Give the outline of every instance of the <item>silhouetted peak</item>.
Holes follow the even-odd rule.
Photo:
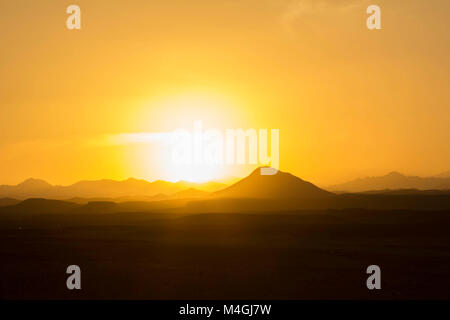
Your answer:
[[[261,174],[262,169],[271,169],[275,170],[277,169],[272,168],[269,166],[263,166],[259,167],[252,171],[250,175],[249,176],[257,175],[261,175]],[[277,174],[280,173],[285,173],[278,170]]]
[[[21,187],[32,188],[47,188],[52,186],[47,182],[43,180],[39,179],[30,178],[17,185]]]
[[[387,177],[391,177],[395,178],[396,177],[401,178],[399,177],[404,177],[404,175],[396,171],[393,171],[389,173],[385,176]]]
[[[152,182],[152,184],[157,185],[169,185],[174,183],[168,181],[162,180],[156,180]]]
[[[241,198],[245,197],[250,198],[312,198],[328,196],[333,194],[321,189],[309,182],[303,180],[287,172],[279,171],[275,174],[271,175],[265,175],[261,174],[261,167],[253,171],[250,175],[236,183],[225,189],[215,193],[216,196],[227,197],[237,197]]]
[[[256,169],[246,178],[244,179],[250,179],[248,178],[259,180],[283,181],[292,181],[305,182],[305,181],[298,177],[290,173],[275,169],[268,166],[263,166],[265,167],[259,167]],[[271,169],[276,174],[263,174],[262,168],[263,169]]]
[[[126,185],[134,187],[145,187],[151,184],[149,181],[143,179],[129,178],[126,180],[120,182]]]
[[[434,177],[441,178],[450,178],[450,170],[448,171],[446,171],[439,174]]]
[[[36,213],[46,214],[66,212],[66,211],[71,209],[77,207],[78,205],[74,203],[66,201],[45,199],[41,198],[30,198],[19,203],[14,206],[14,211],[30,214],[38,214]]]

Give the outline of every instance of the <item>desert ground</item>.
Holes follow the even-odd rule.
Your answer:
[[[401,210],[383,211],[355,209],[337,210],[286,211],[274,212],[209,213],[143,212],[139,213],[79,214],[3,215],[0,224],[0,299],[446,299],[450,298],[450,210],[428,211]],[[69,291],[66,287],[66,267],[73,264],[80,266],[82,277],[82,289]],[[366,286],[366,267],[373,264],[381,267],[381,290],[368,290]]]

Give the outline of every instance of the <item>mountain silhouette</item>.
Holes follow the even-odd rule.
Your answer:
[[[15,205],[21,202],[21,201],[16,199],[10,198],[0,198],[0,207],[9,206]]]
[[[46,197],[47,193],[52,189],[52,185],[43,180],[30,178],[24,181],[16,186],[0,185],[0,197],[8,197],[24,199],[32,197]]]
[[[88,198],[99,199],[103,198],[108,201],[113,198],[118,198],[135,197],[133,199],[146,200],[150,197],[163,194],[169,196],[181,191],[193,188],[202,191],[212,192],[222,189],[227,185],[215,182],[199,183],[194,183],[183,181],[175,182],[177,183],[160,180],[152,182],[130,178],[130,179],[119,181],[107,179],[97,180],[83,180],[68,186],[54,186],[42,180],[36,179],[29,179],[15,186],[8,186],[4,185],[0,186],[0,198],[13,198],[22,200],[30,198],[42,198],[63,200],[75,198]]]
[[[106,197],[72,198],[68,201],[40,199],[33,198],[22,201],[10,198],[0,198],[0,213],[20,218],[21,215],[47,214],[79,214],[138,213],[172,212],[176,213],[227,212],[252,213],[259,212],[279,212],[297,210],[339,210],[348,209],[383,210],[450,210],[450,190],[428,190],[406,189],[387,190],[353,193],[335,194],[322,189],[289,173],[279,171],[274,175],[261,175],[259,167],[245,178],[234,184],[222,190],[211,193],[191,188],[176,192],[171,195],[157,194],[153,196],[124,196],[116,198]],[[130,192],[141,192],[164,186],[181,185],[161,181],[157,181],[153,183],[132,179],[124,181],[102,180],[93,182],[83,181],[72,186],[70,192],[98,192],[97,188],[104,187],[103,193],[111,194],[124,186],[128,186]],[[31,180],[14,188],[40,189],[49,187],[45,184]],[[395,171],[377,180],[394,182],[407,177]],[[418,177],[409,177],[412,181]],[[56,186],[51,189],[61,190]],[[376,178],[366,178],[371,181]]]
[[[29,178],[18,185],[19,188],[29,190],[38,190],[47,189],[52,187],[52,185],[45,181],[40,179]]]
[[[208,196],[210,193],[205,191],[194,189],[196,188],[190,188],[176,193],[171,196],[170,198],[173,199],[180,199],[195,198],[199,198]]]
[[[320,198],[333,196],[333,194],[320,188],[309,182],[303,180],[289,173],[279,171],[274,175],[260,175],[260,167],[252,172],[249,176],[234,184],[222,190],[215,192],[212,196],[226,198],[276,199],[289,199]]]
[[[164,194],[159,193],[155,195],[149,196],[132,196],[110,197],[74,197],[66,200],[68,201],[80,204],[86,204],[90,202],[114,202],[118,203],[131,202],[151,202],[156,201],[165,200],[169,198],[169,196]]]
[[[65,201],[57,200],[52,200],[36,198],[32,198],[23,201],[13,206],[8,207],[4,207],[5,212],[14,213],[39,214],[56,214],[63,213],[71,209],[78,207],[78,205],[74,203]]]
[[[402,174],[398,172],[392,172],[383,176],[375,177],[369,177],[358,179],[348,182],[331,186],[328,188],[329,190],[347,192],[361,192],[377,190],[393,190],[406,189],[429,190],[445,190],[450,189],[450,178],[442,177],[430,177],[408,176]]]
[[[449,171],[443,172],[439,174],[434,176],[434,177],[441,178],[450,178],[450,169]]]

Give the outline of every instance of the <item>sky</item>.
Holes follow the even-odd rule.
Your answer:
[[[132,177],[145,179],[194,180],[193,173],[209,179],[243,176],[250,170],[249,166],[222,166],[218,168],[176,168],[168,164],[167,151],[159,145],[134,141],[111,143],[119,135],[166,132],[181,128],[192,128],[194,121],[201,120],[205,128],[279,129],[280,169],[322,186],[338,183],[359,177],[385,174],[393,170],[416,175],[431,175],[450,170],[450,80],[450,39],[448,28],[450,21],[450,2],[443,0],[314,0],[167,0],[163,1],[123,0],[106,1],[0,0],[0,184],[16,184],[30,177],[41,178],[55,184],[69,184],[84,179],[125,179]],[[75,3],[81,7],[81,30],[66,29],[66,7]],[[381,7],[381,30],[368,30],[366,7],[375,3]]]

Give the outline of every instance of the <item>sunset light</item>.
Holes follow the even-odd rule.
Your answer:
[[[135,313],[150,319],[300,319],[308,312],[327,319],[368,315],[381,320],[388,315],[402,319],[417,306],[423,309],[422,319],[435,319],[449,311],[446,305],[432,301],[450,300],[450,0],[0,0],[0,300],[58,300],[36,304],[3,303],[15,316],[29,310],[32,318],[40,315],[110,318],[108,313],[133,320]],[[406,303],[393,312],[383,312],[385,300],[426,300],[430,303]],[[102,300],[102,304],[74,303],[65,300]],[[355,300],[355,304],[332,303],[328,300]],[[83,307],[99,308],[98,315]],[[437,317],[429,312],[443,308]],[[380,300],[368,305],[364,300]]]

